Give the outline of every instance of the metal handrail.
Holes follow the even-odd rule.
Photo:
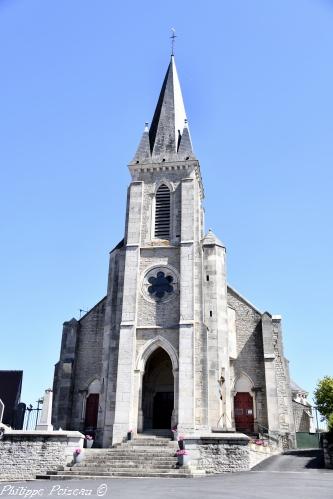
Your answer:
[[[268,440],[270,440],[274,441],[279,444],[279,439],[271,435],[268,428],[258,423],[257,422],[259,433],[266,433],[267,435]],[[281,436],[283,435],[279,433],[279,436]],[[264,430],[266,431],[261,431],[261,429]]]

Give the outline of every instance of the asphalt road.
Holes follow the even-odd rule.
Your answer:
[[[95,480],[35,481],[15,483],[0,483],[0,497],[9,498],[18,497],[22,498],[33,497],[66,497],[70,496],[81,497],[86,496],[95,497],[104,497],[116,499],[164,499],[168,498],[179,499],[207,499],[211,498],[250,499],[333,499],[333,471],[323,469],[320,451],[294,451],[282,456],[273,456],[249,472],[219,475],[193,479],[111,479]]]

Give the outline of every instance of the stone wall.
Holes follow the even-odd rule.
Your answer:
[[[264,460],[273,455],[280,453],[279,449],[273,446],[269,446],[259,445],[256,444],[251,442],[249,445],[250,457],[250,468],[252,468]]]
[[[112,435],[115,412],[115,398],[117,383],[119,346],[119,339],[124,289],[125,252],[123,240],[110,254],[110,258],[107,295],[105,313],[104,335],[102,353],[102,382],[102,389],[100,399],[100,410],[98,420],[98,428],[96,434],[97,443],[105,447],[110,447],[112,440]]]
[[[324,436],[323,441],[324,459],[325,463],[325,467],[328,469],[333,469],[333,433],[329,433]]]
[[[180,203],[181,205],[181,195],[180,182],[184,175],[184,170],[182,169],[177,170],[176,167],[171,171],[155,171],[141,173],[139,177],[144,183],[142,222],[142,244],[150,244],[152,239],[154,236],[154,208],[156,187],[164,182],[168,187],[172,186],[171,193],[171,240],[174,241],[179,240],[180,236],[181,216]]]
[[[103,298],[100,302],[91,309],[79,322],[78,333],[74,365],[73,386],[73,398],[71,424],[70,429],[74,429],[83,430],[84,423],[83,404],[83,399],[86,395],[88,390],[89,384],[96,380],[101,381],[102,369],[102,357],[105,307],[106,298]]]
[[[68,430],[83,430],[84,423],[83,400],[87,393],[89,384],[95,380],[101,380],[104,320],[106,297],[98,303],[83,317],[78,321],[74,319],[64,323],[63,329],[60,359],[55,368],[53,388],[54,394],[52,416],[52,423],[56,429],[60,428]]]
[[[286,432],[286,438],[287,442],[283,442],[285,448],[289,448],[295,444],[295,438],[294,421],[292,409],[292,397],[290,385],[288,360],[284,358],[283,349],[281,322],[280,318],[275,319],[273,315],[273,341],[275,358],[274,359],[276,380],[279,416],[279,426],[280,432]],[[290,438],[288,437],[287,433],[291,433]]]
[[[46,432],[8,431],[2,437],[0,441],[0,479],[4,480],[23,479],[33,479],[38,474],[43,474],[49,471],[55,471],[60,469],[73,460],[74,449],[83,447],[83,435],[78,432]]]
[[[233,374],[234,382],[244,372],[252,381],[256,390],[255,394],[256,418],[260,425],[267,427],[267,410],[265,394],[265,389],[266,385],[265,374],[261,320],[261,314],[232,289],[228,286],[228,306],[235,311],[236,335],[236,351],[237,357],[233,362]]]
[[[160,303],[153,299],[150,299],[145,296],[142,289],[142,282],[147,269],[155,265],[160,266],[169,265],[179,273],[180,268],[179,249],[164,247],[160,248],[147,248],[141,249],[138,302],[138,309],[137,324],[139,327],[150,326],[168,327],[178,325],[179,321],[179,297],[175,293],[170,301]]]
[[[246,435],[240,434],[216,434],[211,436],[191,437],[185,437],[185,446],[190,456],[190,468],[194,470],[204,470],[210,474],[229,472],[245,471],[250,469],[250,462],[249,439]]]
[[[293,400],[292,402],[292,406],[294,418],[295,428],[295,432],[309,432],[310,430],[310,421],[311,419],[309,414],[311,410],[311,408]]]
[[[55,429],[61,428],[66,429],[70,429],[70,420],[72,408],[73,378],[73,368],[75,357],[75,353],[77,337],[78,325],[78,321],[74,318],[70,321],[63,323],[62,340],[60,354],[60,360],[56,363],[55,368],[53,386],[53,398],[52,419],[52,423]]]

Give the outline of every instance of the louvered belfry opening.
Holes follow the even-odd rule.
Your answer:
[[[155,223],[155,237],[162,239],[170,239],[170,190],[165,184],[161,184],[156,193]]]

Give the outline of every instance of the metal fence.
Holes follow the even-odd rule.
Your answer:
[[[33,407],[30,403],[30,405],[26,407],[24,418],[23,429],[26,430],[35,430],[37,425],[39,422],[42,408],[41,407],[42,404],[40,400],[37,403],[37,407]]]

